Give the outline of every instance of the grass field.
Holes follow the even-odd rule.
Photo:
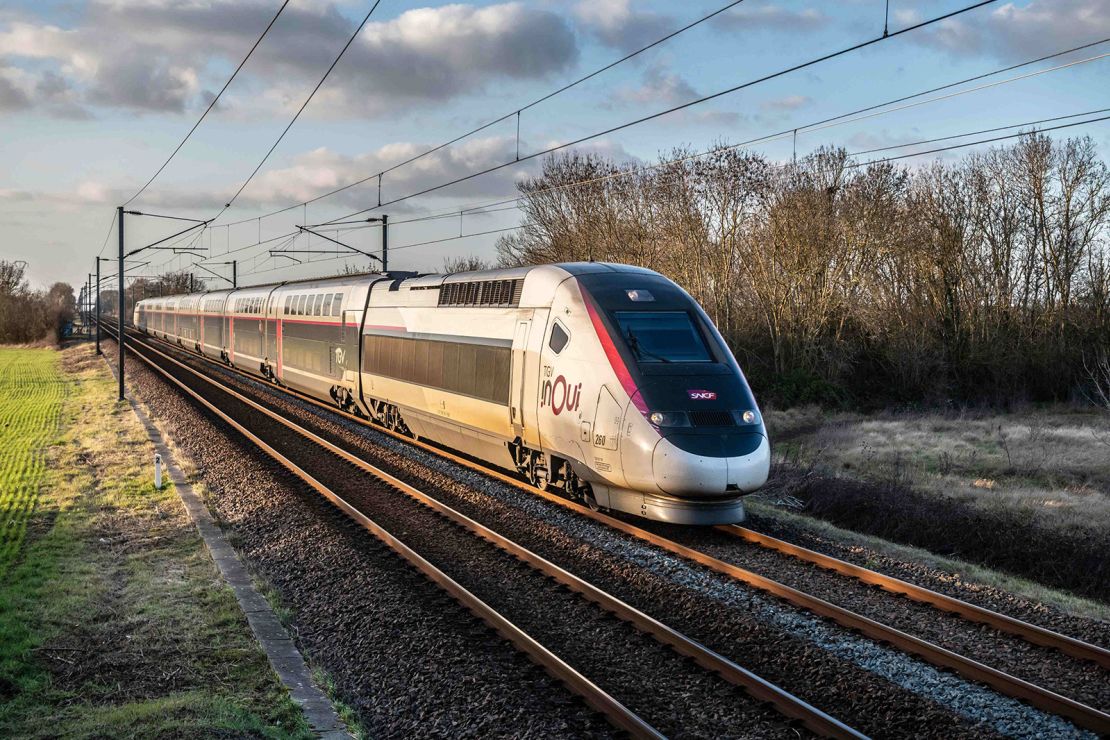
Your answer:
[[[115,401],[115,384],[103,363],[84,344],[62,352],[46,349],[0,349],[0,454],[5,515],[3,572],[0,576],[0,737],[308,737],[307,725],[254,640],[232,592],[222,583],[205,547],[171,486],[157,492],[149,479],[153,449],[129,407]]]
[[[952,555],[1090,597],[1110,600],[1110,414],[1096,409],[1059,406],[1014,411],[889,412],[867,415],[846,413],[828,414],[812,408],[766,413],[775,452],[774,476],[766,498],[798,508],[843,527],[947,555]]]
[[[46,461],[45,449],[57,436],[59,418],[66,389],[59,370],[57,352],[0,347],[0,579],[19,551],[44,478]]]

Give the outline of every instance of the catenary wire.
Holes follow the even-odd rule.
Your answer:
[[[222,87],[184,137],[177,145],[168,157],[142,187],[122,205],[127,206],[145,191],[172,161],[212,110],[250,58],[286,8],[290,0],[285,0],[245,56]]]
[[[361,32],[382,0],[376,0],[371,7],[324,74],[270,148],[252,172],[216,216],[212,220],[216,219],[232,206],[235,201],[262,168],[330,75],[351,45]]]
[[[1015,138],[1109,120],[1110,116],[1104,116],[1098,118],[1058,125],[1053,127],[983,139],[929,150],[856,163],[850,163],[848,167],[860,167],[911,158]],[[402,245],[392,248],[393,251],[454,241],[473,237],[518,230],[526,227],[527,223],[504,228]],[[344,259],[351,259],[359,256],[345,253],[321,259],[309,261],[303,264],[317,264]],[[296,268],[296,265],[284,266],[245,272],[244,275],[257,275]],[[1030,125],[1026,123],[1003,127],[994,130]],[[890,147],[897,148],[915,145],[904,144]],[[971,132],[962,136],[976,135]],[[939,141],[939,138],[926,141]],[[856,152],[848,156],[856,156]],[[1059,120],[1060,118],[1044,120]]]
[[[758,143],[764,143],[788,137],[795,133],[811,132],[859,121],[999,86],[1106,58],[1110,53],[1098,55],[940,96],[893,108],[887,107],[974,81],[1073,52],[1108,42],[1110,37],[1101,40],[973,77],[862,108],[832,117],[729,145],[723,148],[718,147],[693,154],[683,158],[649,165],[648,169],[659,168],[706,156],[711,153],[739,148]],[[390,223],[397,224],[451,218],[465,215],[510,210],[514,207],[498,208],[493,207],[521,201],[522,195],[486,202],[454,211],[439,213]],[[626,172],[621,171],[586,180],[534,191],[538,193],[560,188],[584,186],[606,180],[627,176]],[[331,225],[345,222],[331,221],[321,225]]]
[[[571,89],[691,29],[744,2],[744,0],[735,0],[651,42],[544,95],[518,107],[511,111],[440,144],[373,174],[314,197],[262,215],[261,218],[277,215],[299,207],[319,201],[375,179],[437,152],[473,135],[511,118],[545,101]],[[244,219],[227,225],[235,225],[247,222],[254,219]]]
[[[1110,37],[1095,41],[988,72],[862,108],[728,146],[731,149],[780,139],[798,132],[809,132],[866,119],[998,86],[1105,58],[1107,54],[1098,55],[967,89],[893,108],[888,107],[1009,71],[1107,43]],[[518,196],[474,205],[458,210],[391,222],[395,225],[515,209],[517,205],[501,208],[493,208],[510,203],[518,204],[522,199]],[[580,187],[609,179],[627,176],[629,173],[622,171],[583,181],[550,187],[537,192],[567,188]],[[694,154],[682,159],[650,165],[649,169],[673,165],[680,162],[704,156],[720,149],[714,149]],[[332,225],[343,223],[363,224],[363,220],[347,222],[338,219],[325,224]],[[240,249],[247,249],[258,245],[253,243]]]
[[[981,0],[976,3],[936,16],[885,35],[878,36],[792,66],[668,108],[559,144],[420,190],[343,216],[333,220],[343,220],[384,207],[440,190],[517,164],[521,162],[540,157],[674,113],[815,65],[944,21],[993,3],[998,0]]]

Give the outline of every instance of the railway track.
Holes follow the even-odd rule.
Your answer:
[[[720,681],[743,690],[752,706],[769,705],[790,723],[795,723],[820,736],[857,739],[866,736],[692,639],[471,518],[205,374],[148,345],[139,350],[131,342],[130,353],[212,413],[366,529],[445,592],[600,712],[615,726],[637,737],[663,737],[658,729],[512,621],[438,565],[399,538],[365,511],[366,507],[325,483],[306,460],[293,460],[290,451],[299,445],[261,437],[243,413],[228,413],[228,407],[248,408],[295,436],[322,449],[451,525],[437,534],[449,538],[451,530],[461,530],[524,565],[546,583],[554,582],[602,610],[610,617],[671,651],[675,664],[692,662],[701,669],[702,682],[711,688]],[[186,373],[235,403],[214,403],[181,378]],[[434,531],[435,527],[423,522],[419,527],[406,526],[406,530]],[[442,545],[440,550],[456,555],[459,547]],[[489,565],[488,553],[480,565]],[[311,460],[311,451],[301,451]]]
[[[999,692],[1024,700],[1044,710],[1064,716],[1081,726],[1104,734],[1110,732],[1110,717],[1102,711],[879,622],[717,558],[646,529],[586,508],[548,492],[541,492],[513,477],[444,451],[436,447],[398,435],[351,415],[343,415],[381,433],[390,434],[442,457],[513,486],[530,492],[627,535],[641,540],[782,599],[790,603],[922,658],[935,665],[951,669],[969,679],[987,684]],[[740,527],[720,527],[720,531],[755,545],[908,598],[1012,636],[1094,664],[1104,670],[1110,663],[1110,654],[1104,649],[972,604]],[[288,389],[282,389],[302,402],[342,414],[334,407]],[[165,343],[193,361],[212,361]],[[225,368],[239,373],[258,384],[258,379],[241,371]]]

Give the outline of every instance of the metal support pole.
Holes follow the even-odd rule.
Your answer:
[[[388,270],[388,216],[384,214],[380,217],[382,226],[382,272],[387,274]]]
[[[101,279],[100,281],[100,267],[101,257],[96,257],[96,283],[95,306],[95,349],[97,355],[102,355],[100,344],[101,335],[100,330],[100,304],[99,300]]]
[[[189,293],[195,293],[195,273],[189,273]]]
[[[92,274],[87,274],[85,289],[83,292],[83,304],[81,308],[83,316],[83,322],[86,328],[87,336],[91,336],[91,302],[90,304]]]
[[[233,260],[231,263],[232,271],[232,283],[233,289],[237,287],[237,260]]]
[[[125,400],[125,342],[124,319],[125,286],[124,263],[124,211],[123,206],[119,206],[117,210],[118,236],[118,309],[118,397],[120,401]]]

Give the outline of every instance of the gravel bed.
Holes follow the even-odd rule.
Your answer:
[[[742,690],[692,663],[496,548],[331,455],[318,453],[300,436],[228,396],[208,388],[208,398],[256,433],[264,435],[267,442],[410,546],[613,695],[617,699],[670,737],[738,736],[749,737],[781,737],[793,731],[776,711],[749,698]],[[204,381],[182,378],[188,385],[199,387]]]
[[[1091,662],[1069,656],[1054,649],[1033,644],[1014,636],[863,583],[714,530],[684,528],[652,524],[649,529],[678,542],[841,606],[988,665],[1096,708],[1110,709],[1110,672]]]
[[[129,385],[201,472],[211,506],[249,566],[278,592],[282,606],[294,614],[291,627],[297,643],[313,666],[323,668],[334,680],[337,696],[355,711],[370,737],[450,736],[455,737],[615,737],[618,733],[599,715],[358,526],[226,426],[198,411],[178,390],[134,360],[128,365]]]
[[[1110,622],[1066,613],[1050,605],[999,588],[970,581],[960,573],[933,568],[919,562],[903,560],[857,544],[842,542],[781,520],[751,515],[744,525],[749,528],[930,589],[1100,646],[1110,646]]]
[[[313,420],[314,431],[358,449],[364,457],[517,540],[735,659],[749,668],[868,732],[885,736],[917,734],[924,724],[947,737],[992,731],[1016,736],[1081,735],[1068,723],[963,680],[760,595],[750,589],[617,534],[601,526],[350,421],[285,395],[266,385],[225,372],[228,381],[266,393],[282,411]],[[881,593],[889,611],[890,601],[910,603]]]

